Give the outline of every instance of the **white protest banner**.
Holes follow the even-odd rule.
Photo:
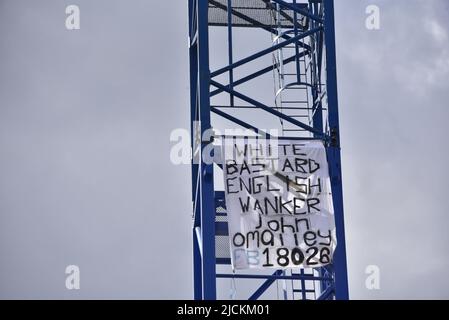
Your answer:
[[[334,216],[328,167],[325,148],[322,142],[317,140],[260,140],[251,138],[244,141],[225,141],[222,152],[224,161],[223,170],[232,264],[235,269],[264,268],[318,267],[331,263],[336,244]]]

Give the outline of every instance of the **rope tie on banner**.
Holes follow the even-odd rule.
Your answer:
[[[231,300],[235,300],[236,292],[236,282],[234,277],[233,276],[230,280],[230,288],[229,297]],[[233,275],[235,275],[235,271],[233,267],[232,271]]]

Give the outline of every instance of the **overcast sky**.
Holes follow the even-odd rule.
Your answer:
[[[175,166],[170,161],[170,133],[174,128],[189,128],[189,91],[187,35],[187,1],[117,0],[0,0],[0,298],[192,298],[190,166]],[[445,0],[336,0],[337,54],[348,266],[351,298],[449,298],[449,279],[443,276],[449,267],[449,199],[447,133],[449,86],[449,3]],[[81,9],[81,30],[69,31],[65,28],[65,7],[76,3]],[[373,32],[365,28],[365,7],[370,4],[379,5],[381,12],[381,29]],[[65,268],[73,263],[81,269],[81,289],[68,291],[65,286]],[[270,37],[262,33],[261,37],[241,38],[241,53],[270,45]],[[366,290],[366,265],[378,265],[381,273],[380,290]],[[225,57],[212,46],[211,55]],[[263,92],[253,89],[254,97]]]

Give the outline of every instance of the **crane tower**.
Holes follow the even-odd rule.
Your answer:
[[[192,172],[194,299],[217,299],[217,283],[222,279],[236,283],[252,281],[256,286],[247,298],[252,300],[261,298],[276,284],[276,294],[285,299],[348,299],[348,288],[345,243],[337,89],[334,18],[334,4],[332,0],[188,0],[189,27],[191,131],[192,151]],[[225,196],[215,176],[222,175],[220,165],[204,161],[202,156],[211,142],[222,137],[214,136],[204,139],[203,133],[223,123],[231,123],[259,134],[263,124],[272,123],[278,130],[278,137],[288,139],[320,139],[324,143],[328,164],[338,243],[331,264],[317,268],[303,268],[283,270],[263,270],[259,272],[235,272],[230,269],[230,259]],[[263,32],[266,42],[260,42],[261,49],[246,53],[260,37],[248,38],[248,46],[236,41],[239,32]],[[222,36],[220,44],[225,44],[226,51],[211,50],[210,44],[214,31]],[[226,63],[216,68],[211,68],[211,60],[226,57]],[[272,91],[254,89],[263,87],[262,83],[271,85]]]

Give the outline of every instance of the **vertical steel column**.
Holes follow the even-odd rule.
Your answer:
[[[203,299],[209,300],[216,299],[216,269],[215,246],[215,223],[213,163],[205,163],[203,157],[203,153],[208,144],[212,142],[211,140],[205,141],[203,139],[205,132],[211,128],[210,119],[210,81],[209,58],[208,19],[208,0],[197,0],[197,9],[198,47],[198,96],[201,133],[200,187],[200,195],[201,229],[202,253],[202,271]]]
[[[299,84],[301,81],[301,73],[299,51],[299,44],[297,40],[294,45],[295,47],[295,61],[296,65],[297,81]],[[294,36],[296,36],[298,35],[298,31],[297,20],[298,19],[297,14],[298,13],[294,12],[293,17],[294,32]],[[295,5],[297,4],[297,0],[293,0],[293,4]]]
[[[339,126],[338,105],[337,86],[336,63],[335,33],[334,16],[334,5],[333,0],[323,0],[324,6],[324,32],[326,51],[326,63],[327,85],[328,105],[329,123],[331,139],[330,145],[328,148],[328,159],[330,172],[335,219],[336,224],[337,246],[334,255],[335,293],[336,299],[349,299],[348,286],[345,237],[344,224],[343,197],[342,185],[341,164]]]
[[[191,125],[191,148],[194,152],[195,130],[195,124],[198,119],[198,115],[196,111],[198,106],[197,102],[198,90],[197,86],[198,82],[198,49],[197,42],[194,38],[197,32],[196,13],[197,8],[195,0],[189,0],[188,4],[189,16],[189,47],[190,69],[190,91]],[[201,228],[200,213],[199,206],[194,202],[196,202],[198,175],[199,166],[192,157],[191,161],[192,189],[192,200],[194,212],[194,219],[192,231],[193,251],[194,300],[198,300],[202,299],[202,271],[201,254],[195,230],[196,226]]]
[[[232,0],[227,0],[227,10],[228,32],[228,59],[229,65],[233,65],[233,37],[232,32],[233,34],[232,23]],[[233,69],[229,69],[229,85],[231,90],[233,90],[233,81],[234,83]],[[230,93],[230,106],[234,107],[234,95]]]
[[[311,78],[313,86],[311,89],[312,91],[312,100],[313,98],[312,109],[313,115],[312,119],[313,123],[313,127],[323,133],[323,120],[322,103],[318,99],[322,91],[321,82],[321,71],[323,42],[322,39],[322,31],[319,31],[315,36],[315,39],[311,45],[312,49],[311,56],[313,60],[311,68]],[[319,4],[309,0],[309,7],[313,15],[319,16],[320,14],[318,8],[319,8]],[[314,28],[318,26],[317,22],[313,20],[310,21],[311,28]],[[315,106],[315,101],[318,103]],[[316,137],[316,133],[314,136]]]

